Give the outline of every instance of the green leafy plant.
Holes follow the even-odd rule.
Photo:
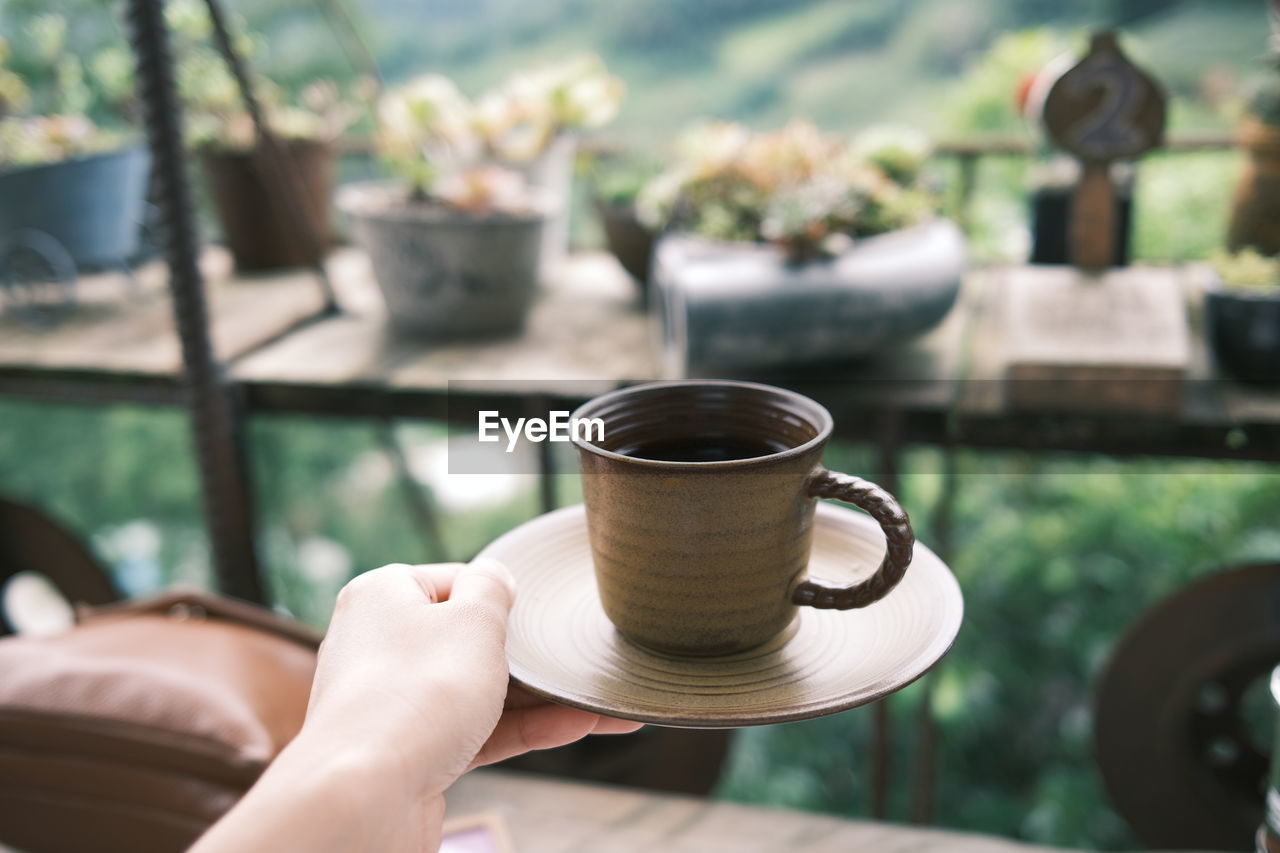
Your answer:
[[[1271,67],[1271,73],[1261,80],[1249,100],[1249,113],[1265,124],[1273,126],[1280,126],[1280,12],[1272,5],[1271,12],[1271,36],[1267,62]]]
[[[882,233],[922,221],[934,213],[937,203],[921,182],[921,171],[928,154],[928,142],[911,131],[879,129],[854,139],[821,132],[808,121],[794,120],[778,131],[752,133],[739,124],[719,122],[695,126],[678,142],[676,163],[646,186],[636,202],[640,218],[653,228],[676,227],[716,240],[778,243],[796,262],[840,252],[856,238]]]
[[[188,112],[188,136],[193,145],[245,150],[253,145],[257,135],[237,84],[224,59],[213,47],[212,23],[201,0],[175,0],[166,6],[166,20],[173,34],[178,91]],[[254,81],[254,91],[261,102],[270,131],[285,139],[333,140],[364,114],[359,104],[370,101],[374,94],[372,81],[359,77],[345,90],[332,80],[315,80],[303,88],[294,99],[270,80],[258,75]],[[262,49],[262,37],[250,32],[242,17],[232,16],[228,24],[236,52],[250,62]]]
[[[946,92],[946,102],[941,111],[948,132],[967,136],[1024,132],[1028,126],[1022,110],[1035,76],[1058,57],[1070,51],[1071,42],[1061,34],[1050,29],[1040,28],[1005,33],[998,36],[984,53],[965,70]]]
[[[25,110],[30,103],[31,97],[30,90],[20,75],[6,66],[10,51],[8,42],[0,35],[0,119],[12,113]]]
[[[379,101],[376,143],[379,154],[415,198],[436,200],[461,209],[477,211],[521,209],[530,205],[524,178],[513,166],[530,163],[545,153],[558,136],[575,130],[600,126],[615,117],[624,92],[622,82],[608,73],[598,58],[586,56],[516,74],[472,103],[447,77],[436,74],[423,75],[385,94]]]
[[[86,115],[93,96],[86,82],[85,64],[75,52],[68,49],[66,20],[63,16],[49,13],[32,18],[26,26],[24,35],[41,61],[53,70],[55,85],[52,89],[48,113],[43,115],[25,114],[34,105],[31,90],[21,75],[8,65],[11,53],[8,42],[0,37],[0,167],[32,165],[59,161],[113,148],[120,144],[123,134],[101,128]],[[112,73],[118,62],[119,52],[109,48],[90,57],[89,64],[107,80],[102,90],[115,92],[119,97],[117,106],[123,108],[129,94],[117,88],[118,79]]]
[[[1251,247],[1232,253],[1220,251],[1213,257],[1211,263],[1216,273],[1226,287],[1246,289],[1280,288],[1280,256],[1266,256]]]

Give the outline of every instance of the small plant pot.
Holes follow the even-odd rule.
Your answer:
[[[638,285],[642,305],[647,306],[649,301],[649,282],[652,256],[656,234],[638,219],[632,205],[607,202],[596,198],[595,206],[602,223],[609,250]]]
[[[723,367],[776,367],[858,359],[917,336],[939,324],[955,303],[967,263],[967,248],[960,230],[948,220],[935,221],[861,240],[837,257],[795,264],[778,247],[766,244],[716,242],[677,233],[662,237],[655,254],[654,286],[664,330],[664,371],[676,374],[702,373]]]
[[[543,212],[474,214],[433,203],[408,199],[402,187],[381,181],[345,186],[339,194],[339,208],[351,218],[355,240],[370,256],[375,277],[387,304],[389,324],[403,333],[435,339],[483,337],[509,335],[521,330],[537,289],[545,216]]]
[[[1266,124],[1251,117],[1242,124],[1238,133],[1238,145],[1247,153],[1248,159],[1236,191],[1228,234],[1228,246],[1233,252],[1251,246],[1266,256],[1280,253],[1280,126]]]
[[[322,261],[331,243],[329,221],[336,153],[328,143],[310,140],[282,140],[280,144],[287,176],[299,189],[297,204],[291,204],[278,186],[278,174],[265,149],[237,150],[207,146],[200,151],[204,172],[227,246],[240,272],[255,272],[312,266]]]
[[[1220,366],[1229,374],[1247,382],[1268,385],[1280,385],[1280,288],[1229,288],[1218,282],[1206,292],[1205,303],[1206,325],[1212,347]]]
[[[139,145],[99,154],[0,172],[0,243],[24,232],[40,232],[52,238],[78,267],[120,265],[138,251],[150,160],[149,150]]]

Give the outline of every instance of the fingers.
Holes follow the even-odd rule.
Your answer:
[[[538,706],[506,710],[489,738],[472,762],[469,769],[497,762],[529,751],[554,748],[566,745],[589,735],[629,734],[643,727],[639,722],[612,719],[577,709],[545,703]]]
[[[513,605],[515,596],[515,582],[506,567],[496,561],[488,559],[479,559],[461,567],[453,578],[449,598],[451,602],[496,609],[504,620]]]
[[[624,720],[600,716],[591,734],[600,735],[630,734],[642,728],[644,724],[636,721]]]
[[[396,564],[420,587],[430,603],[438,603],[449,599],[454,578],[465,565],[460,563],[444,563],[440,564],[414,565]]]
[[[534,750],[548,749],[572,743],[591,733],[600,718],[595,714],[567,707],[547,704],[542,706],[505,712],[490,736],[471,764],[471,768],[496,762]]]
[[[543,706],[554,705],[550,701],[529,691],[521,685],[513,681],[509,684],[505,706],[505,713],[509,714],[514,711]],[[625,734],[634,732],[643,727],[643,723],[597,715],[597,724],[590,734]]]
[[[430,604],[457,598],[474,601],[489,601],[500,607],[505,615],[514,600],[515,583],[508,570],[496,561],[484,558],[470,564],[448,563],[414,565],[395,563],[357,575],[342,590],[339,600],[354,598],[372,599],[391,598],[410,604],[420,603],[420,597],[425,597]],[[455,591],[460,584],[461,596]]]
[[[464,567],[461,563],[426,565],[412,565],[395,563],[357,575],[348,582],[339,593],[338,602],[340,606],[350,605],[354,601],[360,601],[362,606],[400,604],[419,605],[424,597],[429,604],[445,600],[449,597],[453,577]]]

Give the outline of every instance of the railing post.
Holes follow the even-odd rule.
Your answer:
[[[933,820],[937,774],[938,732],[933,713],[933,684],[945,661],[922,679],[913,740],[915,750],[910,821],[917,824],[931,824]],[[931,529],[934,550],[947,563],[953,556],[954,509],[958,490],[958,462],[956,447],[948,440],[942,448],[943,460],[942,485],[934,507]]]
[[[887,697],[872,704],[872,729],[869,747],[870,812],[873,819],[882,820],[887,818],[892,771],[892,718]],[[877,447],[878,461],[876,479],[881,487],[893,494],[899,493],[899,457],[902,434],[902,411],[891,407],[883,413],[879,426]]]
[[[967,236],[972,225],[972,200],[976,185],[978,166],[981,156],[976,152],[967,152],[958,155],[958,167],[959,171],[957,197],[957,223]]]
[[[241,423],[234,391],[213,351],[199,259],[199,248],[183,141],[180,105],[175,88],[172,56],[162,0],[128,0],[127,15],[136,61],[138,91],[144,114],[147,138],[153,156],[155,184],[164,225],[165,247],[174,315],[184,364],[188,407],[201,479],[203,503],[214,568],[220,589],[231,596],[262,603],[264,594],[254,542],[254,514]]]

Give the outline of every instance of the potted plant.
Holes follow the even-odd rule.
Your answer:
[[[1238,186],[1228,233],[1228,247],[1235,252],[1250,246],[1267,256],[1280,253],[1280,2],[1271,2],[1271,44],[1268,61],[1272,68],[1249,99],[1249,108],[1238,129],[1238,142],[1249,157]]]
[[[382,158],[399,180],[348,185],[338,195],[339,208],[351,217],[356,241],[368,252],[393,328],[434,339],[512,334],[521,328],[536,291],[548,202],[519,172],[490,163],[475,121],[474,108],[447,78],[428,74],[387,93],[379,100],[376,145]]]
[[[567,253],[577,135],[583,130],[601,127],[615,119],[626,89],[621,80],[609,73],[600,58],[592,54],[579,54],[557,63],[549,64],[514,73],[498,86],[482,94],[474,104],[473,123],[484,150],[484,156],[499,165],[520,171],[530,186],[543,192],[554,207],[545,227],[543,249],[544,275],[553,271]]]
[[[653,280],[673,372],[736,365],[769,366],[859,357],[935,326],[953,306],[967,259],[963,238],[955,225],[935,217],[936,201],[921,177],[928,144],[913,132],[879,130],[855,140],[822,132],[806,121],[793,121],[779,131],[751,133],[737,124],[717,123],[697,127],[681,141],[674,165],[647,186],[637,202],[642,218],[653,228],[666,231],[656,250]]]
[[[224,238],[239,271],[252,272],[314,265],[322,261],[331,243],[329,223],[336,157],[333,141],[361,114],[353,100],[372,97],[367,81],[358,81],[351,97],[346,97],[333,82],[320,80],[305,87],[295,102],[269,80],[258,78],[254,87],[273,138],[269,144],[259,139],[236,82],[223,59],[211,46],[211,26],[205,6],[197,0],[176,0],[166,7],[166,18],[175,37],[178,91],[188,112],[188,136],[197,151]],[[236,18],[232,21],[239,54],[252,59],[258,43]]]
[[[0,263],[5,279],[13,278],[11,263],[17,255],[27,255],[26,270],[34,268],[56,280],[72,280],[77,267],[123,265],[138,249],[149,164],[149,152],[126,132],[101,127],[86,114],[95,101],[107,98],[106,82],[96,96],[86,85],[84,64],[66,45],[66,20],[57,15],[43,15],[31,21],[26,47],[42,62],[53,68],[56,82],[40,105],[22,78],[6,65],[10,55],[8,44],[0,37]],[[95,71],[105,82],[120,53],[112,51],[90,58]],[[35,106],[46,107],[44,114],[32,114]]]
[[[1205,309],[1207,330],[1219,364],[1229,373],[1243,380],[1263,384],[1280,384],[1280,256],[1265,256],[1253,249],[1246,249],[1231,254],[1223,253],[1214,259],[1213,266],[1216,278],[1206,293]]]

